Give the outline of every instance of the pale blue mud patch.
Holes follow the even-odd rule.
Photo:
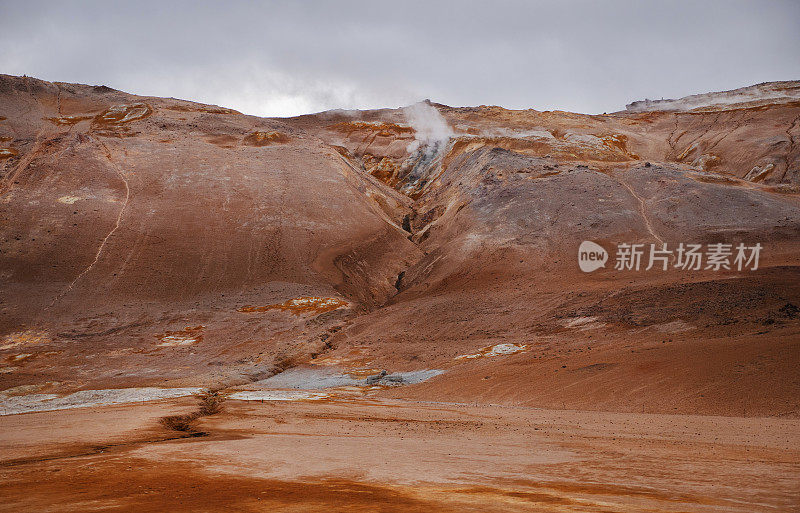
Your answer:
[[[254,383],[270,388],[283,389],[315,390],[351,386],[400,386],[420,383],[444,373],[444,370],[433,369],[393,373],[383,372],[362,378],[354,378],[351,374],[338,372],[334,369],[309,366],[293,368],[271,377]]]
[[[107,405],[142,402],[195,395],[201,392],[203,388],[165,388],[144,387],[134,388],[77,391],[69,395],[48,394],[6,395],[0,391],[0,416],[27,413],[80,408]]]
[[[241,391],[233,393],[227,396],[228,399],[247,401],[289,401],[312,400],[321,400],[329,397],[328,393],[294,390],[260,390],[256,391]]]

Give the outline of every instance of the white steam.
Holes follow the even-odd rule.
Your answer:
[[[403,112],[409,125],[415,130],[415,141],[409,144],[406,151],[413,152],[422,146],[430,146],[437,147],[442,143],[447,142],[454,133],[444,118],[434,106],[424,102],[420,102],[404,108]]]

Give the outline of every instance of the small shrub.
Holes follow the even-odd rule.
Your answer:
[[[208,416],[216,414],[222,411],[222,403],[224,402],[224,398],[218,391],[206,390],[197,395],[200,405],[198,412],[198,416]]]
[[[189,414],[185,415],[175,415],[163,417],[158,421],[166,428],[174,431],[189,432],[193,431],[193,423],[197,416],[196,414]]]
[[[211,390],[205,390],[197,395],[199,406],[198,410],[190,414],[166,416],[159,419],[160,424],[169,430],[196,434],[194,424],[197,419],[204,416],[214,415],[222,411],[222,404],[224,401],[224,396],[217,391]]]

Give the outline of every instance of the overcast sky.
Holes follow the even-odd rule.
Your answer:
[[[370,108],[408,105],[425,98],[455,106],[491,104],[512,108],[558,109],[589,113],[620,110],[630,101],[646,98],[672,98],[702,92],[730,89],[765,81],[800,79],[800,1],[774,1],[554,1],[416,2],[407,0],[351,2],[192,2],[148,1],[49,2],[0,0],[0,73],[35,76],[46,80],[106,85],[136,94],[175,97],[230,107],[249,114],[285,116],[336,108]]]

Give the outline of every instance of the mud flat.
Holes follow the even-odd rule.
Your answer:
[[[290,369],[286,371],[266,379],[259,381],[253,384],[272,388],[312,390],[350,386],[398,386],[421,383],[445,372],[435,369],[390,373],[385,370],[381,370],[341,372],[335,369],[309,365]]]
[[[0,416],[0,493],[4,498],[0,511],[410,511],[554,511],[757,512],[796,511],[800,504],[796,491],[800,482],[800,421],[792,419],[584,412],[396,400],[324,399],[286,401],[277,396],[262,402],[227,399],[223,412],[200,419],[205,437],[178,438],[157,423],[159,416],[190,410],[194,405],[188,397],[144,403]]]
[[[28,394],[16,396],[0,393],[0,416],[36,412],[91,407],[104,405],[142,402],[170,398],[190,396],[199,393],[203,389],[194,387],[178,388],[163,388],[144,387],[135,388],[80,391],[65,395],[53,394]]]

